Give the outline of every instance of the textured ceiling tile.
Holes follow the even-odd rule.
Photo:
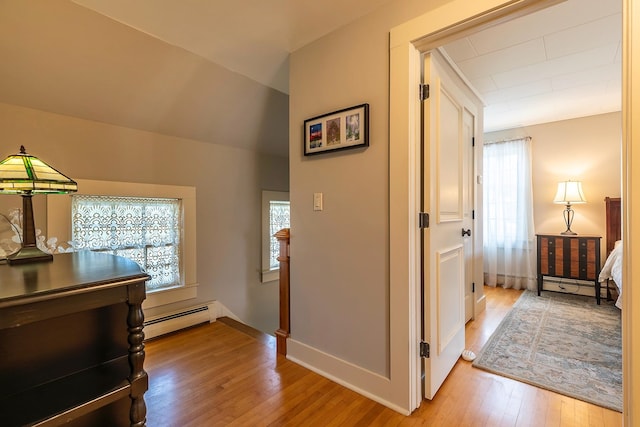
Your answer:
[[[580,52],[588,49],[607,45],[620,43],[622,35],[621,28],[622,19],[621,14],[615,14],[596,21],[591,22],[548,35],[544,37],[548,58],[551,59]]]
[[[464,61],[461,61],[458,65],[463,72],[468,78],[473,79],[484,76],[490,76],[501,70],[508,70],[522,67],[538,63],[545,60],[544,46],[541,39],[537,39],[504,49]]]
[[[447,53],[455,62],[460,62],[478,56],[469,39],[470,38],[462,38],[462,39],[452,42],[444,46]]]
[[[534,81],[538,79],[549,78],[559,75],[580,71],[590,67],[598,67],[612,63],[612,58],[615,54],[615,46],[611,45],[581,52],[571,55],[565,56],[549,61],[542,62],[523,67],[513,69],[493,75],[495,81],[499,88],[506,88],[523,84],[529,81]]]

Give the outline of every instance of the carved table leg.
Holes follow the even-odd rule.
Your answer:
[[[131,391],[130,396],[131,400],[130,417],[131,427],[144,427],[146,424],[146,405],[144,399],[144,394],[148,387],[148,378],[147,374],[144,370],[144,361],[145,357],[144,344],[144,334],[143,330],[144,322],[144,316],[141,305],[146,296],[145,289],[145,282],[134,284],[129,286],[129,301],[128,299],[129,310],[127,319],[128,327],[129,357],[130,373],[129,380],[131,384]]]

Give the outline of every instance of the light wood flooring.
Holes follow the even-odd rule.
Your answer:
[[[149,375],[149,389],[145,395],[147,406],[147,427],[265,426],[524,426],[538,427],[555,426],[622,426],[622,417],[619,413],[483,371],[462,360],[458,362],[433,401],[425,401],[411,416],[404,416],[310,371],[276,354],[274,339],[224,318],[214,323],[197,327],[146,342],[145,368]],[[485,287],[487,298],[487,310],[466,326],[467,346],[477,353],[490,336],[519,295],[519,291]]]

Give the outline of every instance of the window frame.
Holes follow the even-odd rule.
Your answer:
[[[279,279],[279,267],[275,268],[271,268],[270,263],[270,245],[271,241],[270,224],[270,203],[273,201],[290,201],[289,192],[266,190],[262,190],[262,197],[261,210],[262,227],[261,234],[262,234],[261,257],[261,282],[266,283],[275,281]]]
[[[86,195],[102,195],[106,196],[176,198],[182,200],[182,208],[183,228],[181,245],[182,249],[182,276],[180,285],[163,289],[147,291],[147,297],[143,304],[143,308],[150,308],[190,299],[197,297],[198,286],[196,272],[196,187],[123,182],[74,179],[78,184],[78,192],[73,194]],[[50,237],[57,237],[59,242],[66,242],[71,240],[71,195],[46,195],[47,207],[47,226],[46,235]]]

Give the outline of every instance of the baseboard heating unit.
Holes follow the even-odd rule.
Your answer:
[[[144,329],[145,339],[152,338],[202,323],[209,323],[215,321],[216,317],[215,302],[211,302],[196,306],[187,308],[177,311],[149,318],[144,323]]]

